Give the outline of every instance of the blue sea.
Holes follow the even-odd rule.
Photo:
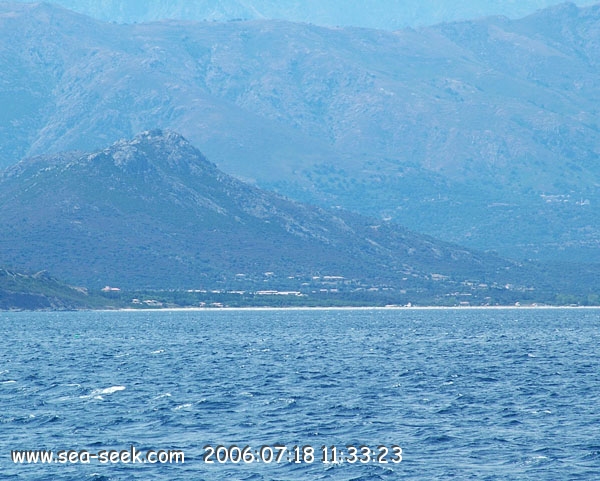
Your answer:
[[[600,480],[600,309],[472,309],[324,310],[240,310],[97,312],[0,312],[0,479],[5,480],[349,480]],[[111,460],[85,457],[85,453],[129,453],[137,454],[183,452],[185,462],[128,462],[127,455]],[[13,462],[14,451],[45,450],[55,455],[51,464]],[[69,462],[57,462],[56,454],[74,452]],[[331,462],[332,446],[336,451],[336,463]]]

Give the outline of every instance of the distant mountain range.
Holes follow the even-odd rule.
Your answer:
[[[164,22],[136,25],[116,25],[94,20],[48,4],[1,3],[0,16],[0,164],[8,167],[24,157],[70,150],[92,151],[146,129],[169,128],[184,134],[225,172],[302,201],[334,206],[393,221],[420,232],[480,250],[493,250],[508,258],[600,262],[600,229],[595,208],[600,201],[600,140],[599,109],[600,8],[562,4],[519,20],[496,17],[395,32],[354,28],[328,28],[278,21],[259,21],[219,23]]]
[[[494,15],[502,15],[512,18],[522,17],[535,11],[559,3],[554,0],[456,0],[452,2],[442,2],[435,0],[370,0],[366,2],[357,0],[163,0],[156,1],[134,0],[54,0],[54,3],[101,20],[128,23],[158,21],[168,19],[223,22],[237,20],[274,19],[310,23],[326,26],[354,26],[381,29],[393,29],[429,25],[444,22],[477,18]],[[577,5],[590,5],[593,1],[576,1]]]

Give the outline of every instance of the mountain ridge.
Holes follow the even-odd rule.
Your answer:
[[[371,1],[366,9],[364,2],[349,1],[339,2],[317,2],[313,0],[278,2],[266,0],[255,0],[251,2],[236,0],[214,2],[208,1],[189,1],[155,3],[151,4],[145,1],[121,0],[106,1],[54,0],[56,4],[102,20],[123,23],[135,23],[173,19],[201,21],[229,21],[259,19],[277,19],[328,26],[354,26],[381,29],[394,29],[437,24],[443,22],[502,15],[514,18],[521,17],[541,8],[546,8],[556,3],[551,0],[532,0],[516,2],[462,0],[453,2],[451,6],[432,1],[423,1],[416,5],[412,2],[404,0]],[[592,2],[579,1],[578,4],[588,4]]]

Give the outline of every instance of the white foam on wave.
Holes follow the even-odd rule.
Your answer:
[[[101,396],[105,395],[112,394],[116,392],[126,390],[125,386],[112,386],[107,388],[101,389],[94,389],[90,394],[81,396],[79,397],[83,399],[92,398],[101,400],[105,399]]]
[[[96,390],[98,394],[102,395],[107,394],[111,394],[115,392],[122,391],[126,389],[125,386],[114,386],[100,390]]]
[[[15,380],[7,380],[5,381],[1,381],[0,384],[10,384],[18,382]]]
[[[536,455],[532,456],[523,463],[526,465],[538,465],[550,461],[550,457],[543,455]]]

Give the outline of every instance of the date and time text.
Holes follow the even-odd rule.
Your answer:
[[[288,446],[281,444],[265,445],[254,447],[248,445],[240,446],[234,444],[229,446],[221,445],[205,445],[202,459],[206,464],[245,463],[302,463],[309,464],[313,463],[334,464],[350,463],[363,464],[373,464],[400,463],[402,459],[402,448],[397,445],[379,445],[372,447],[365,445],[348,445],[342,448],[333,445],[329,446],[325,445],[318,447],[307,445],[298,445]]]

